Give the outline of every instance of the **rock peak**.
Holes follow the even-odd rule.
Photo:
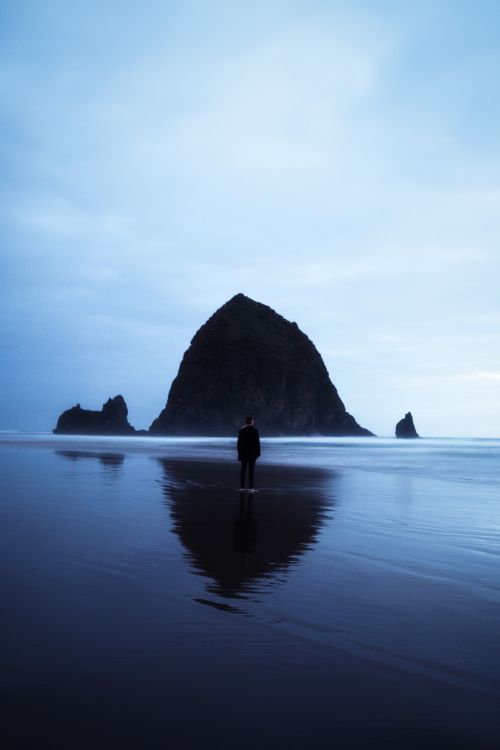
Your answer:
[[[249,300],[253,302],[255,301],[241,292],[240,292],[236,294],[233,297],[225,303],[225,305],[228,305],[232,303],[239,302],[246,300]]]
[[[219,308],[215,311],[214,315],[223,314],[237,310],[255,310],[259,308],[263,308],[269,310],[273,309],[264,304],[253,299],[242,293],[238,293],[231,298]]]

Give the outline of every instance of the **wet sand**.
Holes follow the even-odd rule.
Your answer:
[[[1,622],[3,734],[8,746],[196,748],[200,746],[238,748],[495,748],[500,745],[498,647],[495,625],[499,612],[494,545],[484,548],[487,519],[479,520],[479,489],[475,487],[477,535],[472,535],[464,501],[471,488],[454,486],[453,513],[448,505],[450,487],[420,478],[409,484],[380,471],[357,473],[333,464],[326,467],[292,465],[289,459],[257,466],[258,495],[239,494],[236,490],[238,468],[218,446],[211,459],[190,460],[168,451],[129,452],[125,445],[60,447],[49,449],[11,446],[0,452],[5,494],[1,504],[1,554],[4,615]],[[486,489],[481,511],[488,516],[490,495]],[[483,552],[472,551],[480,538]],[[430,519],[429,502],[436,508]]]

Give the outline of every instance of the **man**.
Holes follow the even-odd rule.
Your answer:
[[[238,432],[237,449],[238,455],[238,459],[241,463],[240,486],[240,491],[245,491],[245,484],[247,468],[248,466],[248,491],[253,493],[257,491],[254,487],[254,469],[256,460],[261,456],[259,432],[255,427],[253,418],[250,416],[246,416],[246,423]]]

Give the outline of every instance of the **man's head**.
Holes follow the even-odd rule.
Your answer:
[[[254,421],[252,416],[247,416],[245,422],[246,420],[246,425],[253,425]]]

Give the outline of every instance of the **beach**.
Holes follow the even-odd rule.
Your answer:
[[[60,747],[402,748],[491,748],[500,746],[500,640],[497,635],[500,612],[500,440],[264,439],[256,473],[257,494],[239,493],[234,439],[93,438],[4,434],[0,438],[0,461],[3,489],[0,507],[3,614],[1,627],[3,731],[7,748]]]

